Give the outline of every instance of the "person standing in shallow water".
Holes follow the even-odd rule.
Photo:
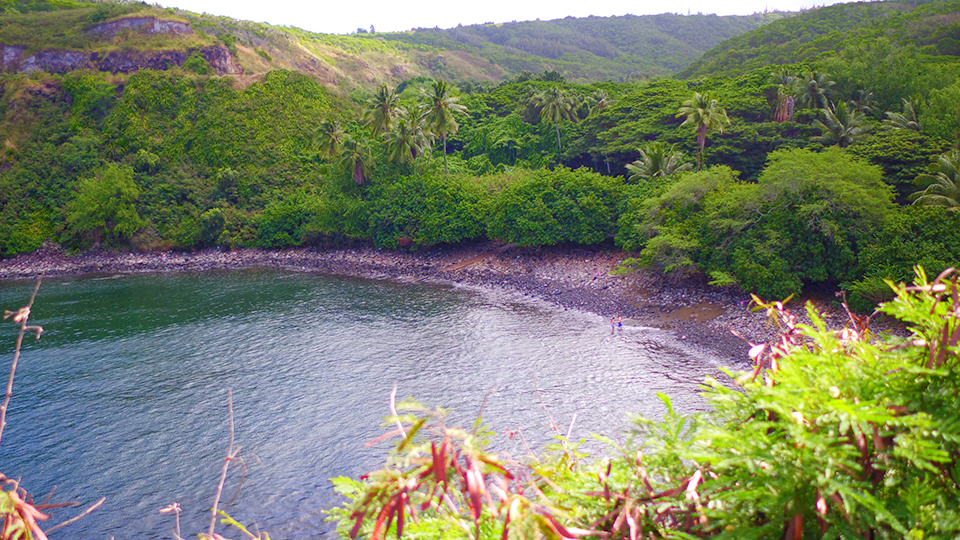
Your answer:
[[[622,322],[623,318],[621,314],[620,316],[619,314],[617,324],[617,328],[620,330],[622,330]]]
[[[610,323],[611,327],[611,331],[612,333],[615,332],[616,326],[616,322],[614,317],[611,317]]]

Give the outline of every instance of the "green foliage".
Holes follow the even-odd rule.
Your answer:
[[[510,174],[510,183],[493,198],[487,237],[515,243],[522,246],[553,245],[564,243],[595,244],[614,236],[621,203],[622,179],[602,176],[584,169],[572,170],[560,167],[554,170],[518,171]]]
[[[626,251],[641,251],[637,261],[642,266],[650,266],[675,277],[684,277],[698,270],[695,263],[701,246],[697,232],[698,222],[706,209],[707,197],[733,189],[736,183],[736,174],[727,167],[717,166],[705,170],[683,175],[671,184],[667,184],[662,194],[648,198],[636,197],[629,200],[627,209],[619,219],[616,243]],[[648,190],[644,195],[652,193]]]
[[[861,312],[872,309],[876,302],[890,299],[892,295],[890,288],[882,285],[884,280],[901,281],[909,279],[916,265],[921,265],[932,273],[938,273],[950,267],[960,268],[960,214],[938,207],[907,206],[895,214],[883,227],[866,238],[858,255],[858,272],[863,278],[844,285],[850,293],[850,305]]]
[[[133,171],[128,167],[115,164],[109,164],[92,177],[82,179],[78,186],[76,196],[67,206],[67,223],[71,234],[78,238],[90,237],[95,245],[102,241],[107,244],[114,244],[130,237],[145,224],[137,212],[136,203],[140,195],[140,190],[133,180]]]
[[[296,191],[284,198],[274,201],[265,207],[257,223],[256,245],[264,247],[275,248],[324,243],[337,244],[366,235],[366,222],[368,215],[365,205],[356,198],[344,194],[335,189],[316,191],[302,189]]]
[[[708,411],[684,417],[675,412],[668,397],[660,393],[666,411],[661,421],[639,417],[625,445],[597,435],[609,445],[607,455],[597,460],[577,451],[576,444],[561,437],[538,457],[518,462],[506,461],[488,451],[490,433],[478,421],[472,431],[448,426],[444,412],[405,402],[387,422],[399,440],[383,467],[356,481],[344,477],[332,480],[345,503],[329,512],[343,537],[465,537],[474,539],[607,537],[616,538],[951,538],[960,533],[957,456],[960,452],[960,362],[953,349],[959,331],[956,278],[928,281],[921,269],[913,286],[895,285],[896,299],[880,309],[910,327],[910,337],[876,340],[857,318],[844,330],[831,329],[811,305],[806,306],[811,326],[800,325],[781,302],[765,304],[754,297],[755,309],[765,310],[781,332],[776,341],[751,347],[752,369],[723,384],[709,377],[705,386]]]
[[[789,63],[822,61],[848,49],[874,50],[876,55],[883,55],[893,47],[929,43],[937,32],[951,24],[958,5],[956,1],[940,2],[926,1],[914,2],[893,1],[838,4],[805,11],[789,17],[785,17],[727,40],[705,54],[680,73],[680,77],[691,78],[703,76],[736,76],[767,65],[780,65]],[[886,70],[877,70],[876,66],[887,63],[870,63],[876,56],[862,53],[864,65],[875,71],[875,80],[888,76]],[[881,102],[889,111],[889,99],[896,103],[900,96],[881,95]],[[891,70],[893,85],[902,82],[901,73],[897,68]],[[868,82],[860,79],[859,84]]]
[[[921,131],[944,140],[956,142],[960,133],[960,82],[955,82],[950,86],[937,90],[931,91],[928,105],[920,115],[920,121]]]
[[[666,272],[727,272],[746,290],[768,297],[782,297],[799,291],[805,282],[840,282],[854,277],[857,251],[866,236],[881,227],[893,210],[889,188],[882,182],[879,169],[850,158],[838,149],[818,153],[802,150],[773,152],[757,184],[738,184],[732,171],[722,166],[684,176],[659,196],[642,202],[631,201],[619,224],[618,244],[628,251],[641,251],[640,261]]]
[[[194,53],[185,60],[181,66],[185,70],[200,75],[207,75],[215,73],[210,67],[206,60],[198,53]]]
[[[473,177],[461,175],[440,176],[434,173],[417,177],[404,176],[389,182],[378,183],[371,191],[369,231],[374,244],[380,247],[427,247],[441,243],[454,243],[479,237],[485,233],[486,213],[485,192]]]
[[[898,194],[898,198],[902,200],[916,189],[916,177],[925,171],[930,162],[948,149],[944,141],[912,130],[902,129],[878,130],[861,139],[855,144],[846,148],[846,152],[860,157],[882,168],[884,181],[895,188]]]

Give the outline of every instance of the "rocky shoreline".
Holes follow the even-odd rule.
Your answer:
[[[763,314],[747,310],[749,296],[739,291],[707,289],[694,283],[669,284],[649,273],[637,272],[615,277],[612,272],[627,255],[615,249],[527,248],[484,242],[417,252],[378,250],[371,247],[324,249],[296,248],[281,250],[246,249],[235,251],[208,250],[192,253],[177,252],[147,253],[101,251],[71,256],[50,245],[35,253],[0,261],[0,280],[28,280],[42,274],[52,277],[61,276],[171,272],[193,272],[262,267],[400,281],[459,284],[511,291],[550,302],[566,309],[574,309],[609,317],[623,315],[625,324],[655,327],[671,331],[690,346],[707,350],[738,365],[746,363],[748,345],[729,331],[734,328],[750,341],[759,342],[771,339],[774,335]],[[828,306],[818,306],[832,323],[843,324],[842,315]]]

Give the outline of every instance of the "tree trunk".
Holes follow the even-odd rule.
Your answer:
[[[446,139],[445,134],[442,138],[443,142],[443,148],[444,168],[444,172],[445,176],[448,172],[447,165],[447,158]]]
[[[558,153],[562,151],[559,127],[559,122],[555,123],[556,131],[558,146]]]

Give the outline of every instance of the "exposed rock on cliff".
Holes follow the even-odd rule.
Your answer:
[[[143,69],[164,70],[182,65],[194,52],[198,52],[218,75],[234,75],[243,73],[243,69],[225,46],[216,45],[190,50],[150,50],[146,51],[126,50],[88,51],[57,49],[45,49],[29,53],[25,46],[0,44],[0,72],[24,72],[41,71],[53,73],[63,73],[74,70],[87,69],[116,73],[128,73]],[[120,32],[126,30],[148,34],[189,35],[195,33],[189,23],[152,17],[132,17],[101,23],[87,30],[87,34],[106,40],[112,39]]]
[[[70,50],[44,50],[31,54],[25,54],[25,48],[14,45],[0,45],[0,68],[4,72],[24,72],[41,71],[53,73],[63,73],[74,70],[87,69],[117,73],[128,73],[143,69],[164,70],[182,65],[193,51],[176,50],[142,51],[120,50],[101,52],[89,52]],[[199,53],[218,75],[241,74],[243,70],[225,46],[211,46],[199,49]]]

